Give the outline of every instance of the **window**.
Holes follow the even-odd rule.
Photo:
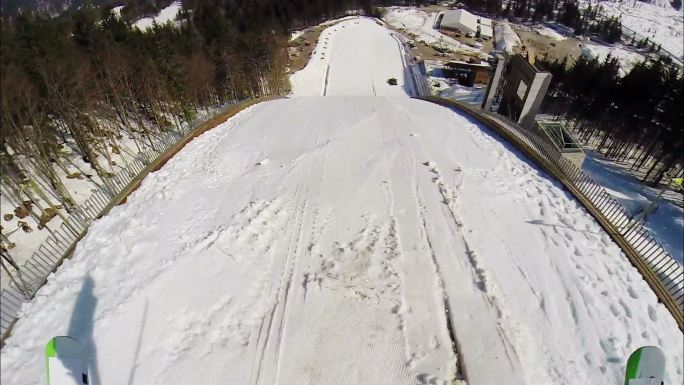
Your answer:
[[[521,79],[517,89],[517,95],[521,101],[524,99],[528,86],[524,83],[523,79],[522,81]]]

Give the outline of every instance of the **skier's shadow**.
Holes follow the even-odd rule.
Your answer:
[[[97,300],[93,293],[94,281],[89,274],[84,281],[75,303],[68,329],[68,335],[79,340],[88,354],[87,361],[89,369],[89,379],[88,383],[91,385],[100,385],[99,371],[97,364],[97,350],[93,338],[94,316]]]

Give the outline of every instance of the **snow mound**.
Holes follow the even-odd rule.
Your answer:
[[[495,40],[495,48],[500,51],[504,51],[512,54],[514,47],[521,45],[520,39],[507,22],[497,21],[497,22],[494,28]]]

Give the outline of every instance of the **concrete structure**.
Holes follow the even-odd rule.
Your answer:
[[[507,117],[516,122],[523,127],[533,129],[536,114],[546,94],[551,78],[551,73],[542,70],[534,65],[534,55],[529,55],[527,59],[520,55],[515,55],[510,60],[506,70],[502,99],[498,109],[498,113]]]
[[[561,154],[578,168],[581,169],[583,163],[586,157],[584,150],[566,129],[562,123],[551,121],[536,121],[535,127],[545,134],[548,139]]]
[[[493,76],[489,82],[488,85],[483,102],[481,106],[483,110],[487,112],[491,111],[493,102],[499,88],[504,70],[506,61],[506,57],[503,53],[499,52],[492,52],[491,54],[494,58],[492,64],[495,68]]]
[[[444,12],[439,25],[440,28],[457,31],[465,35],[474,37],[478,35],[483,39],[489,39],[493,38],[492,20],[487,18],[474,15],[463,9],[456,10],[448,10]]]
[[[446,63],[443,70],[446,76],[447,77],[459,79],[459,84],[471,87],[475,84],[488,84],[490,77],[490,67],[488,63],[470,63],[462,61],[451,61]]]

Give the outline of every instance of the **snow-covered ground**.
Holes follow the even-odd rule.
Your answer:
[[[645,60],[645,56],[641,53],[637,52],[630,48],[617,44],[612,46],[595,44],[586,42],[580,43],[580,48],[582,55],[590,59],[596,58],[600,61],[604,61],[609,54],[612,58],[617,58],[620,65],[620,75],[622,76],[629,72],[634,65]]]
[[[383,19],[393,27],[403,29],[416,36],[415,40],[418,42],[424,42],[430,45],[443,46],[457,52],[461,52],[471,54],[477,54],[483,57],[487,57],[484,53],[478,49],[462,43],[442,33],[434,27],[438,14],[437,12],[426,12],[415,8],[405,7],[387,7],[387,12]]]
[[[159,24],[174,23],[176,19],[177,13],[181,10],[182,6],[181,1],[176,1],[167,7],[161,10],[159,14],[153,17],[146,17],[141,19],[134,23],[134,26],[138,28],[142,31],[145,31],[153,27],[154,23]]]
[[[96,384],[178,384],[203,383],[270,384],[451,384],[456,365],[464,367],[470,385],[509,384],[622,384],[626,357],[639,345],[659,345],[668,357],[666,384],[682,383],[682,334],[669,314],[615,244],[586,211],[553,180],[489,130],[452,110],[397,94],[401,86],[384,87],[380,97],[368,93],[379,77],[390,76],[401,59],[400,46],[372,21],[361,19],[328,35],[331,52],[329,86],[338,96],[304,96],[258,104],[192,141],[160,170],[148,176],[126,202],[95,223],[75,252],[27,307],[2,352],[2,384],[40,384],[44,365],[43,346],[50,336],[66,334],[80,338],[90,353],[91,377]],[[361,32],[377,46],[373,53],[344,63],[352,55],[337,50],[359,48],[352,40]],[[316,82],[303,92],[325,88],[318,66],[305,67],[315,74],[293,76]],[[335,82],[353,77],[357,92]],[[461,355],[453,353],[453,338]]]
[[[582,167],[583,171],[593,178],[596,182],[600,184],[634,216],[654,201],[660,191],[646,186],[625,170],[600,155],[593,152],[588,152],[587,157]],[[645,225],[659,242],[680,264],[684,264],[684,209],[666,198],[659,201],[657,210],[648,216]]]
[[[609,16],[620,16],[622,25],[631,29],[657,43],[661,44],[663,48],[680,58],[684,56],[684,14],[682,10],[677,10],[670,6],[668,1],[663,1],[651,3],[640,1],[591,1],[592,6],[601,5],[603,9],[603,13]],[[582,0],[583,3],[588,4],[587,0]]]

